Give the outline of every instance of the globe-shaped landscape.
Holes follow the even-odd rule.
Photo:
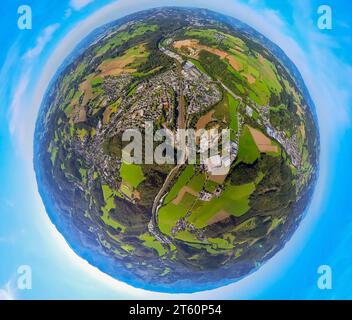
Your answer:
[[[38,117],[35,136],[35,167],[39,190],[49,216],[59,231],[77,254],[107,274],[136,287],[165,292],[192,292],[216,288],[236,281],[255,271],[278,252],[290,238],[303,218],[311,198],[317,175],[319,140],[313,105],[299,72],[281,49],[250,27],[235,19],[202,9],[174,8],[158,8],[130,15],[96,30],[81,43],[61,67],[49,87]],[[205,163],[129,163],[122,160],[125,143],[122,138],[127,129],[136,129],[145,134],[147,122],[152,123],[154,132],[163,129],[176,134],[180,129],[209,130],[230,129],[230,145],[228,154],[211,159]],[[184,153],[184,148],[177,144],[172,146],[175,154]],[[218,159],[229,169],[221,172]],[[197,154],[200,149],[200,139],[196,139]],[[142,143],[143,156],[149,147]]]

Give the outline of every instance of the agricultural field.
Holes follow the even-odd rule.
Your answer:
[[[121,169],[120,174],[122,179],[131,185],[136,189],[145,178],[142,170],[140,166],[132,164],[129,164],[123,163],[121,167]]]

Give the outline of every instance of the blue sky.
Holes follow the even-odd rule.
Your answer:
[[[121,0],[117,1],[97,0],[46,1],[32,0],[25,1],[33,10],[33,29],[20,31],[17,27],[17,9],[22,1],[4,0],[0,8],[0,37],[1,41],[0,60],[0,76],[2,83],[0,90],[0,176],[2,183],[0,190],[0,298],[35,299],[45,298],[74,299],[163,298],[281,299],[310,298],[317,299],[352,298],[352,254],[350,249],[352,242],[352,203],[350,192],[352,150],[350,146],[352,135],[351,117],[352,113],[352,56],[351,17],[352,5],[348,0],[320,1],[251,0],[245,1],[223,0],[214,1],[200,0]],[[34,124],[40,103],[48,83],[58,67],[80,39],[100,25],[132,12],[162,5],[184,5],[205,7],[234,16],[247,23],[279,45],[299,68],[316,105],[321,135],[321,171],[315,195],[309,212],[294,236],[284,249],[254,274],[235,284],[209,292],[190,295],[165,295],[138,290],[117,281],[102,273],[75,255],[47,217],[37,190],[32,161],[33,153],[32,149]],[[333,270],[333,290],[320,291],[316,286],[318,266],[328,264]],[[322,4],[330,4],[333,11],[333,30],[323,30],[317,28],[317,7]],[[33,290],[20,291],[17,287],[17,268],[21,265],[30,265],[33,273]]]

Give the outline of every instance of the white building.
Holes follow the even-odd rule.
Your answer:
[[[246,107],[246,112],[249,117],[252,117],[253,115],[253,109],[251,107],[247,106]]]

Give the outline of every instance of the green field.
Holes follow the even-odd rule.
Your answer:
[[[196,38],[205,39],[209,41],[215,41],[215,37],[214,35],[216,31],[217,30],[211,29],[203,29],[199,30],[195,29],[192,29],[185,32],[185,35]]]
[[[52,165],[54,166],[56,161],[58,150],[58,146],[57,148],[53,142],[51,142],[49,147],[48,150],[48,151],[51,155],[51,157],[50,157]]]
[[[232,95],[228,94],[229,108],[230,116],[231,120],[230,124],[231,134],[231,140],[234,140],[238,130],[238,126],[237,109],[239,105],[240,101],[235,99]]]
[[[148,233],[142,234],[144,235],[139,236],[139,239],[143,241],[143,245],[149,248],[154,249],[158,252],[158,255],[161,256],[165,255],[167,252],[165,248],[163,247],[161,243]]]
[[[133,191],[130,187],[125,184],[121,184],[120,191],[125,195],[131,199],[133,197],[132,194],[133,196]]]
[[[135,188],[139,186],[141,182],[143,182],[145,178],[142,169],[139,165],[132,164],[122,163],[120,174],[123,180],[128,183]]]
[[[200,174],[195,175],[188,184],[189,187],[193,190],[197,192],[199,192],[203,189],[206,178],[205,174],[204,173],[200,173]]]
[[[195,196],[188,193],[185,193],[185,194],[182,199],[179,205],[187,209],[190,209],[197,199]]]
[[[90,82],[92,87],[96,87],[102,84],[103,82],[103,78],[101,77],[96,77],[92,79],[91,80]]]
[[[204,187],[206,191],[211,193],[215,192],[216,189],[218,185],[216,182],[209,180],[207,180],[204,186]]]
[[[188,165],[184,171],[182,173],[175,184],[174,184],[172,188],[166,197],[164,201],[165,205],[166,204],[173,200],[177,195],[181,189],[181,188],[187,184],[194,174],[194,166],[192,165]]]
[[[203,228],[207,226],[211,218],[217,213],[222,210],[224,210],[231,214],[235,216],[240,216],[247,212],[249,208],[249,196],[254,192],[255,188],[255,184],[253,183],[237,186],[227,186],[219,198],[214,198],[209,202],[202,202],[202,205],[197,207],[192,213],[189,219],[197,228]]]
[[[86,184],[87,182],[87,170],[83,168],[80,168],[79,170],[83,184]]]
[[[221,43],[230,48],[239,48],[244,50],[247,49],[247,48],[244,42],[240,39],[231,35],[227,34],[215,29],[204,29],[200,30],[196,29],[190,29],[192,30],[188,30],[185,34],[186,35],[193,38],[199,39],[206,42],[205,43],[215,44],[213,45],[218,44],[217,35],[221,35],[223,38]]]
[[[158,26],[154,25],[139,24],[135,26],[134,26],[132,30],[132,32],[122,32],[117,35],[116,36],[111,38],[105,45],[101,47],[96,51],[96,55],[100,56],[104,54],[109,50],[113,48],[117,47],[130,40],[138,36],[140,36],[144,34],[149,31],[153,31],[152,32],[157,30]]]
[[[221,238],[208,238],[208,240],[212,245],[213,243],[213,248],[219,250],[230,250],[234,248],[234,246],[226,240]]]
[[[190,58],[189,60],[202,72],[206,74],[207,74],[207,73],[205,69],[199,61],[195,59]]]
[[[200,192],[202,190],[206,180],[204,173],[195,175],[194,165],[188,165],[182,173],[178,179],[165,199],[164,202],[165,205],[159,210],[158,219],[159,217],[159,224],[161,231],[169,235],[171,234],[171,229],[181,217],[182,219],[192,207],[196,203],[197,199],[193,194],[185,193],[180,203],[176,205],[170,201],[176,198],[181,189],[186,185],[196,192]]]
[[[232,122],[231,121],[230,114],[229,99],[227,94],[224,94],[224,96],[222,100],[215,106],[214,110],[214,114],[213,116],[220,121],[226,120],[225,121],[228,123]]]
[[[172,229],[175,225],[178,220],[182,218],[187,214],[188,210],[188,209],[180,205],[175,205],[171,202],[159,209],[158,218],[159,222],[158,224],[160,229],[164,234],[171,235],[171,231]]]
[[[121,229],[123,233],[124,232],[126,228],[118,222],[112,219],[111,218],[109,214],[110,210],[116,208],[116,205],[114,200],[116,195],[116,194],[113,190],[112,191],[108,185],[102,185],[103,196],[105,202],[105,206],[101,208],[103,212],[102,220],[103,220],[105,224],[114,228],[115,229]]]
[[[181,240],[185,242],[191,243],[195,243],[204,244],[204,242],[197,239],[195,234],[193,234],[188,231],[182,231],[178,233],[177,234],[175,237],[176,239]]]
[[[260,156],[260,153],[256,144],[247,126],[245,126],[242,131],[239,143],[239,147],[237,163],[244,162],[242,163],[250,164],[254,163]]]

